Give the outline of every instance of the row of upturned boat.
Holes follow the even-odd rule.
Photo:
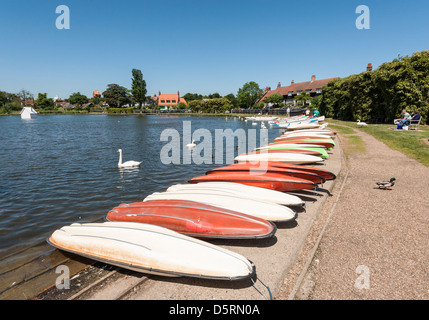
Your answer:
[[[185,184],[172,185],[164,192],[158,192],[147,196],[142,202],[122,204],[110,210],[106,216],[106,222],[98,223],[72,224],[55,231],[47,241],[52,245],[63,250],[121,267],[145,273],[169,276],[183,276],[227,280],[235,280],[253,277],[255,273],[255,265],[243,256],[205,241],[205,239],[261,239],[273,237],[276,232],[279,223],[291,221],[297,218],[297,208],[306,205],[301,198],[288,192],[316,189],[318,185],[336,178],[335,174],[318,166],[308,166],[325,161],[329,157],[328,150],[335,146],[333,132],[324,128],[318,128],[287,132],[269,144],[252,152],[235,157],[236,163],[207,171],[205,175],[194,177]]]

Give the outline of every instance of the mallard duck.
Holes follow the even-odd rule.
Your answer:
[[[396,179],[394,178],[392,178],[388,181],[376,182],[376,186],[373,188],[376,188],[386,190],[391,190],[390,188],[394,186],[395,184]]]

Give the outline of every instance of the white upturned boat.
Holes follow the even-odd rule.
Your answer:
[[[336,135],[334,131],[323,129],[324,130],[318,129],[302,129],[304,130],[289,131],[285,132],[282,136],[287,136],[306,135],[311,134],[322,135],[326,135],[331,137]]]
[[[243,198],[238,199],[236,196],[232,195],[213,194],[208,191],[205,193],[194,193],[191,191],[186,192],[166,192],[154,193],[146,197],[143,201],[158,200],[179,200],[194,201],[242,213],[264,219],[273,222],[284,222],[294,220],[298,214],[295,211],[287,207],[281,205]]]
[[[89,258],[97,261],[140,272],[173,277],[183,276],[222,280],[234,280],[247,279],[255,275],[255,267],[249,260],[238,254],[210,243],[186,236],[165,228],[149,224],[128,222],[106,222],[104,223],[72,224],[55,231],[48,240],[50,244],[59,249]]]
[[[310,129],[316,128],[320,128],[320,126],[317,122],[311,123],[312,122],[306,123],[301,123],[297,122],[299,123],[290,123],[288,126],[284,127],[285,129],[290,130]]]
[[[287,138],[290,140],[294,139],[299,140],[300,138],[307,139],[310,135],[311,137],[311,139],[330,139],[333,137],[328,135],[315,134],[311,134],[299,133],[300,134],[290,135],[284,135],[274,139],[274,141],[282,140],[283,139]]]
[[[264,188],[249,186],[238,183],[222,182],[203,182],[205,183],[191,184],[182,184],[174,185],[168,188],[167,192],[184,192],[206,193],[208,192],[213,194],[230,195],[235,196],[239,198],[243,198],[289,206],[302,206],[306,203],[298,197],[290,194]]]
[[[297,153],[259,153],[257,154],[245,154],[237,156],[234,160],[238,162],[252,162],[271,161],[275,161],[287,163],[292,164],[311,164],[325,161],[322,158],[315,156]]]
[[[303,148],[322,148],[326,149],[327,148],[322,145],[312,144],[301,144],[297,143],[285,144],[280,144],[279,142],[279,144],[263,146],[258,148],[255,148],[254,151],[261,151],[271,149],[279,148],[284,147]]]

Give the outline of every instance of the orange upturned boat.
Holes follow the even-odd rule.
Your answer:
[[[263,168],[270,167],[286,168],[298,170],[308,172],[314,173],[323,177],[327,180],[335,180],[337,176],[333,173],[327,170],[318,167],[314,167],[301,165],[290,164],[281,162],[273,161],[268,161],[266,162],[246,162],[242,164],[248,164],[246,165],[255,167],[254,166]]]
[[[244,239],[251,239],[268,238],[273,236],[277,230],[275,225],[263,219],[234,211],[221,208],[193,201],[177,200],[152,200],[152,201],[124,204],[114,208],[107,214],[106,220],[120,222],[136,222],[157,225],[190,236],[201,238]]]
[[[315,183],[320,184],[324,183],[326,180],[323,176],[310,172],[306,171],[302,171],[298,169],[286,168],[281,168],[273,166],[262,166],[254,165],[246,163],[238,163],[227,166],[214,169],[207,172],[206,171],[206,175],[221,173],[241,172],[264,173],[276,173],[283,174],[287,176],[295,177],[311,181]]]
[[[207,175],[196,177],[190,180],[189,183],[212,182],[229,182],[240,183],[246,185],[265,188],[284,192],[311,189],[316,189],[317,184],[309,180],[299,178],[285,175],[284,173],[269,172],[263,173],[247,172],[244,171],[240,172],[218,172]]]

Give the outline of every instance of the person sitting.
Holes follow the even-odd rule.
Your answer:
[[[313,114],[314,117],[319,117],[320,116],[320,112],[316,109],[318,108],[315,108]]]
[[[400,130],[405,126],[408,126],[410,123],[411,117],[409,113],[405,110],[402,111],[402,116],[400,119],[396,119],[394,122],[396,125],[397,123],[397,129]]]
[[[420,120],[421,116],[418,110],[416,110],[412,113],[411,118],[412,116],[411,121],[416,121]]]

